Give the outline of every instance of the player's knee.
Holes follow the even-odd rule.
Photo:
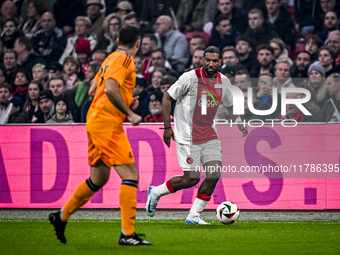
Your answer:
[[[199,184],[200,178],[188,178],[190,179],[186,179],[185,182],[186,188],[189,188],[195,186],[198,182]]]

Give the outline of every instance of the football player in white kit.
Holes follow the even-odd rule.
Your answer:
[[[216,169],[221,169],[222,163],[222,152],[216,129],[212,124],[220,102],[227,107],[231,120],[238,124],[239,129],[245,137],[248,132],[246,127],[241,122],[240,116],[233,114],[232,99],[232,94],[229,89],[223,87],[223,84],[231,85],[229,79],[218,72],[222,62],[222,56],[220,50],[214,46],[210,46],[204,50],[203,61],[203,67],[184,73],[170,88],[164,95],[162,104],[163,108],[164,131],[163,140],[169,148],[171,139],[176,140],[178,161],[183,170],[184,174],[180,176],[174,176],[166,182],[158,186],[150,186],[147,190],[147,195],[146,210],[149,216],[154,216],[157,204],[159,200],[162,196],[195,186],[200,180],[200,163],[206,169],[214,169],[214,171],[206,170],[206,176],[199,188],[197,196],[185,221],[188,224],[209,224],[202,219],[200,215],[209,201],[217,183],[220,177],[220,172]],[[170,120],[171,102],[177,99],[174,115],[174,132],[172,129]]]

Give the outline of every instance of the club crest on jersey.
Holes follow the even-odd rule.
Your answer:
[[[193,164],[194,160],[189,154],[186,159],[186,163],[189,165]]]

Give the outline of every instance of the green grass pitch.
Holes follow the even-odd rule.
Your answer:
[[[65,254],[75,255],[94,254],[174,254],[178,255],[201,254],[284,254],[340,254],[340,221],[239,221],[231,225],[224,225],[216,221],[207,221],[213,224],[208,226],[196,225],[186,225],[183,220],[136,220],[136,233],[146,233],[146,240],[154,243],[153,247],[127,247],[117,245],[120,231],[120,220],[70,220],[66,229],[67,245],[61,244],[54,234],[53,226],[46,220],[22,220],[0,219],[0,254],[8,255],[17,254],[46,254],[50,255]]]

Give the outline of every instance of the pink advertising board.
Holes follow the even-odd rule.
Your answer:
[[[224,157],[222,177],[207,208],[215,209],[219,203],[228,200],[236,202],[241,209],[294,209],[311,210],[340,209],[340,175],[339,171],[340,139],[340,124],[309,124],[288,128],[280,125],[249,128],[249,135],[243,139],[237,128],[224,125],[218,127]],[[87,137],[84,125],[67,126],[47,126],[0,126],[0,208],[59,208],[65,203],[74,191],[78,184],[89,177],[90,169],[87,163]],[[138,208],[143,208],[146,200],[146,188],[151,185],[159,185],[171,177],[182,173],[177,160],[176,147],[174,141],[168,149],[162,141],[163,131],[158,128],[162,125],[141,125],[137,127],[126,125],[125,130],[130,141],[140,175],[138,194]],[[116,173],[112,170],[109,182],[83,207],[88,208],[118,208],[119,189],[121,181]],[[177,192],[161,199],[158,208],[189,208],[197,193],[198,185],[191,189]],[[249,172],[251,169],[261,169],[261,172]]]

